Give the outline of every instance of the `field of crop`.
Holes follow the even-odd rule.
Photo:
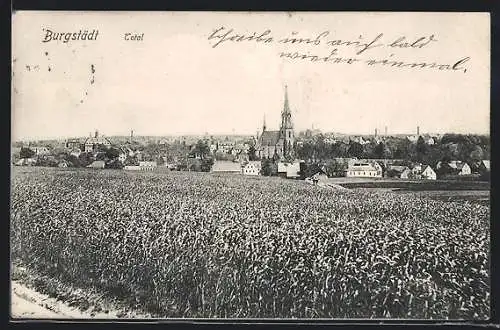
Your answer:
[[[324,189],[301,182],[269,178],[247,178],[242,176],[179,172],[163,173],[131,173],[109,170],[15,169],[12,178],[11,209],[11,256],[32,269],[79,287],[96,288],[106,294],[126,300],[160,317],[307,318],[386,318],[485,319],[489,317],[489,231],[490,207],[468,202],[445,202],[403,194]]]

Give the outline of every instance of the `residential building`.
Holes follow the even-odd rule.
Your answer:
[[[139,161],[139,167],[141,171],[152,171],[157,167],[157,163],[154,161]]]
[[[405,168],[402,172],[401,172],[399,177],[402,179],[413,179],[415,178],[414,173],[410,168],[406,167]]]
[[[293,162],[278,162],[278,176],[289,178],[300,178],[301,162],[297,161]]]
[[[82,152],[80,148],[74,148],[74,149],[70,151],[70,155],[71,155],[78,158],[81,154]]]
[[[104,169],[105,167],[105,162],[103,161],[96,161],[92,162],[89,166],[88,164],[87,168],[101,169]]]
[[[411,170],[406,166],[390,165],[387,168],[386,173],[388,177],[405,178],[408,178],[408,175],[411,174]]]
[[[375,163],[355,163],[351,166],[348,167],[346,174],[347,177],[370,177],[374,178],[378,177],[382,177],[382,169],[380,165],[378,163],[374,162]]]
[[[239,162],[225,161],[221,160],[219,161],[215,161],[213,165],[211,170],[212,172],[227,173],[241,173],[241,166]]]
[[[479,168],[481,172],[490,172],[490,160],[482,160],[480,164]]]
[[[64,161],[61,161],[58,165],[59,168],[67,168],[69,165],[67,161],[63,160]]]
[[[65,147],[68,149],[72,150],[76,149],[80,149],[81,151],[82,143],[83,145],[82,141],[79,140],[81,139],[68,139],[65,144]]]
[[[124,170],[135,171],[139,171],[141,170],[140,166],[134,165],[128,165],[123,167]]]
[[[437,176],[435,172],[431,167],[427,165],[428,166],[424,166],[424,170],[420,173],[420,175],[422,179],[432,180],[436,180]]]
[[[95,133],[93,137],[92,136],[86,139],[85,143],[84,144],[84,151],[87,152],[91,152],[96,151],[98,146],[101,145],[105,147],[109,147],[111,146],[111,142],[105,137],[104,136],[100,136],[98,131],[95,131]]]
[[[248,175],[255,176],[260,174],[261,168],[261,162],[259,161],[250,161],[242,167],[242,172],[244,175]]]
[[[322,182],[327,181],[328,177],[325,171],[321,169],[316,169],[315,173],[310,176],[310,177],[305,180],[307,181],[311,181],[315,184],[319,183],[317,182]]]
[[[48,147],[42,146],[31,146],[29,147],[33,152],[34,150],[35,154],[40,156],[42,155],[46,155],[50,154],[50,149]]]
[[[468,164],[464,162],[461,162],[457,164],[456,168],[458,171],[458,175],[470,175],[472,172],[471,168]]]

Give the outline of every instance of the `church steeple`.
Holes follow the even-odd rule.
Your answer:
[[[288,95],[287,89],[287,85],[285,85],[285,92],[284,107],[283,112],[285,113],[290,112],[289,106]]]
[[[282,140],[283,138],[283,151],[282,156],[286,158],[292,158],[294,155],[294,147],[295,139],[293,129],[292,117],[290,108],[289,104],[288,95],[287,85],[285,85],[285,90],[284,105],[283,110],[281,114],[282,119],[280,131]]]
[[[263,123],[262,130],[265,131],[266,129],[266,120],[265,115],[264,113],[263,119]]]
[[[282,129],[292,129],[293,127],[291,116],[291,114],[288,97],[287,85],[285,85],[285,92],[284,107],[282,113]]]

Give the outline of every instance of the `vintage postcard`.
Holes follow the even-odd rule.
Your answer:
[[[328,12],[83,12],[17,11],[12,18],[11,277],[11,319],[117,319],[130,318],[201,319],[350,319],[489,320],[490,308],[490,17],[488,13]]]

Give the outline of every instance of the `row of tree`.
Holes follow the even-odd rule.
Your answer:
[[[427,164],[435,164],[440,161],[460,160],[470,163],[476,163],[484,159],[490,159],[490,142],[488,137],[476,135],[469,135],[447,134],[439,141],[432,145],[427,144],[421,135],[415,143],[406,138],[388,138],[378,143],[372,141],[364,145],[352,140],[348,143],[342,142],[331,144],[325,142],[324,136],[319,135],[313,140],[306,141],[301,145],[296,145],[297,156],[301,159],[315,161],[324,161],[335,158],[382,159],[400,159]]]

